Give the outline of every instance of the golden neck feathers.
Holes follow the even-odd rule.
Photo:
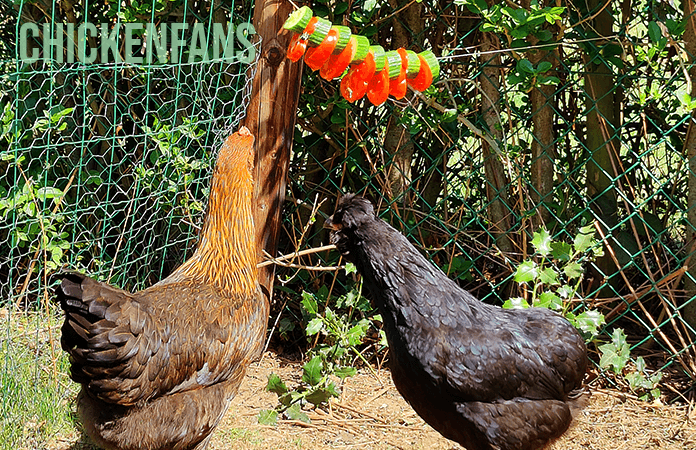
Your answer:
[[[223,293],[234,294],[250,294],[257,289],[258,278],[256,265],[258,258],[255,246],[253,217],[252,213],[253,185],[252,169],[254,136],[243,126],[239,131],[229,136],[220,150],[212,180],[206,218],[202,228],[198,247],[194,255],[181,266],[170,277],[175,281],[180,278],[193,278],[217,286]]]

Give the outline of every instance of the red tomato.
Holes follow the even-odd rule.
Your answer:
[[[343,95],[348,101],[353,102],[358,100],[364,96],[367,91],[368,83],[374,74],[375,68],[374,54],[370,50],[364,61],[352,67],[342,80],[341,85],[341,91]]]
[[[364,60],[356,66],[351,69],[355,74],[356,81],[360,80],[365,83],[365,86],[369,82],[375,73],[376,67],[373,51],[369,50],[368,54]]]
[[[398,78],[392,79],[390,80],[389,93],[396,99],[402,99],[405,95],[407,91],[407,83],[405,73],[405,71],[402,71]]]
[[[397,99],[402,99],[405,95],[407,90],[406,73],[408,65],[406,50],[400,47],[397,51],[401,57],[402,64],[401,65],[401,70],[397,78],[393,79],[390,79],[390,86],[389,90],[391,95]]]
[[[376,106],[385,102],[389,96],[390,88],[389,71],[386,65],[381,71],[373,76],[368,85],[367,92],[367,96],[371,103]]]
[[[412,79],[407,80],[408,84],[418,91],[425,91],[432,83],[433,79],[431,70],[425,59],[418,55],[420,62],[420,70],[416,77]]]
[[[356,101],[361,97],[357,97],[356,92],[354,92],[352,85],[352,76],[353,72],[350,72],[344,76],[341,81],[340,87],[340,91],[343,97],[351,103]]]
[[[315,17],[311,18],[303,33],[294,35],[288,47],[287,56],[291,61],[296,62],[303,56],[306,50],[309,36],[314,32],[316,23],[318,19]]]
[[[320,69],[320,76],[327,80],[332,80],[335,78],[341,76],[355,55],[357,48],[357,42],[354,37],[351,37],[346,47],[338,54],[332,55]]]
[[[326,63],[333,52],[337,43],[338,37],[338,30],[332,28],[319,46],[309,49],[306,53],[305,58],[305,62],[312,70],[316,70],[323,66]]]
[[[291,61],[296,62],[301,59],[305,52],[307,45],[307,40],[302,38],[302,34],[295,34],[291,40],[288,47],[287,56]]]

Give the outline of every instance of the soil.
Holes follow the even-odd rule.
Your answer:
[[[386,368],[374,372],[364,368],[355,376],[347,379],[341,387],[341,397],[324,410],[307,411],[312,424],[296,421],[280,420],[276,427],[260,425],[257,419],[260,409],[273,409],[277,403],[277,396],[264,390],[269,374],[273,372],[279,375],[289,387],[296,385],[301,375],[301,362],[289,360],[268,351],[261,361],[251,367],[230,410],[214,435],[210,446],[210,450],[313,449],[431,449],[436,450],[463,449],[459,445],[442,437],[419,417],[397,392]],[[551,446],[549,450],[603,449],[620,450],[653,449],[696,450],[696,411],[688,405],[664,405],[658,402],[646,403],[614,391],[594,390],[585,409],[580,413],[571,429]]]
[[[275,408],[278,396],[265,390],[269,374],[277,373],[290,388],[297,385],[302,373],[302,362],[285,358],[268,351],[260,361],[251,366],[239,391],[223,421],[214,433],[208,450],[219,450],[366,449],[409,449],[462,450],[461,446],[442,437],[419,417],[401,397],[394,387],[388,369],[375,370],[361,369],[356,376],[346,379],[342,385],[340,399],[332,400],[329,408],[305,411],[312,423],[279,419],[276,426],[260,425],[257,419],[260,410]],[[649,449],[674,450],[696,450],[696,411],[693,404],[665,405],[659,402],[647,403],[617,391],[594,389],[587,405],[577,417],[571,429],[551,446],[550,450],[626,450]],[[63,436],[55,448],[89,449],[83,438]]]

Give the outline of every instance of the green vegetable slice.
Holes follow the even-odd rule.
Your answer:
[[[407,78],[413,78],[419,73],[420,69],[420,60],[415,52],[411,50],[406,50],[407,56],[408,57]]]
[[[432,77],[433,81],[435,81],[439,75],[440,71],[440,67],[439,63],[437,59],[431,50],[426,50],[422,52],[421,51],[420,55],[425,61],[431,69]]]
[[[326,37],[332,25],[331,22],[326,19],[317,17],[317,21],[315,25],[315,29],[313,33],[309,37],[309,44],[315,46],[320,45]]]
[[[305,28],[313,16],[312,10],[308,6],[304,6],[296,10],[291,13],[286,21],[283,26],[283,28],[293,31],[297,33],[302,33]]]
[[[401,59],[401,55],[399,55],[397,51],[387,51],[385,55],[388,66],[389,74],[389,78],[393,79],[398,77],[401,71],[402,62]]]
[[[375,73],[380,72],[384,67],[386,63],[386,55],[385,51],[383,47],[379,45],[373,45],[369,47],[371,49],[374,55],[376,69],[375,67]]]
[[[370,49],[370,43],[367,37],[355,34],[353,36],[356,38],[357,48],[355,56],[351,62],[351,64],[359,63],[363,61],[366,57]]]
[[[336,46],[333,53],[336,54],[340,53],[348,44],[350,40],[352,33],[349,27],[338,25],[336,25],[331,28],[338,30],[338,38]]]

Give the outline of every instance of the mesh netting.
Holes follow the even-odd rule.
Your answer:
[[[22,58],[22,44],[35,49],[43,46],[43,24],[49,24],[49,32],[69,38],[66,24],[88,21],[98,24],[153,23],[160,28],[172,23],[203,23],[209,31],[217,24],[250,22],[250,2],[225,3],[153,2],[141,5],[112,2],[69,4],[64,2],[0,4],[0,263],[0,337],[1,448],[45,448],[45,436],[72,429],[69,413],[76,386],[67,379],[66,359],[56,342],[59,336],[59,314],[52,302],[52,274],[62,267],[79,270],[126,289],[137,290],[159,281],[185,260],[194,249],[206,205],[208,185],[218,149],[246,114],[256,62],[244,63],[235,60],[188,58],[190,46],[186,43],[179,62],[130,64],[99,53],[95,62],[67,62],[67,44],[63,43],[63,63],[57,62],[57,54],[31,63]],[[36,24],[40,34],[22,42],[22,24]],[[114,35],[117,49],[124,55],[124,30]],[[99,51],[102,35],[88,43]],[[142,55],[147,47],[136,48],[135,55]],[[255,55],[259,55],[259,44],[256,38]]]

